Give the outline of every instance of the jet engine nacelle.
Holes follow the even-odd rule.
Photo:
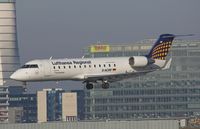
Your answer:
[[[155,62],[155,60],[151,59],[148,58],[144,56],[141,56],[137,57],[139,56],[136,57],[132,56],[134,57],[130,57],[129,60],[129,65],[132,67],[144,67],[150,64],[156,63]]]

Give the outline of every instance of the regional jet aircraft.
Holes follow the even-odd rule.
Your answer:
[[[172,45],[172,41],[176,36],[172,34],[162,34],[159,38],[155,43],[147,55],[142,56],[120,57],[93,58],[86,58],[66,59],[68,58],[60,59],[51,59],[33,60],[28,62],[11,75],[10,78],[16,80],[24,82],[39,81],[49,81],[70,80],[81,81],[86,84],[86,89],[92,89],[95,83],[102,83],[102,88],[106,89],[109,88],[109,84],[113,82],[118,81],[129,78],[147,74],[147,73],[159,70],[164,70],[169,68],[172,60],[171,59],[167,60],[166,57]]]

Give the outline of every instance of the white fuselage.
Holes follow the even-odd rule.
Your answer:
[[[21,68],[16,71],[11,77],[12,78],[16,80],[23,81],[42,81],[61,80],[86,80],[88,76],[89,77],[108,76],[112,76],[124,74],[141,72],[145,70],[145,67],[139,68],[133,68],[129,63],[129,57],[114,57],[110,58],[93,58],[61,59],[37,60],[34,60],[27,63]],[[161,65],[159,66],[163,68],[163,62],[162,60],[161,63],[156,63]],[[135,58],[139,59],[137,60],[144,58],[139,56]]]
[[[142,56],[120,57],[93,58],[60,59],[52,59],[36,60],[30,61],[13,73],[10,77],[12,79],[25,82],[36,81],[51,81],[68,80],[72,80],[83,81],[86,85],[86,89],[92,89],[94,83],[98,83],[98,82],[102,83],[102,88],[105,89],[109,88],[109,83],[129,78],[134,77],[158,70],[165,70],[170,68],[171,63],[172,59],[170,58],[167,62],[167,55],[172,45],[172,42],[176,35],[170,34],[162,34],[154,44],[147,55]]]

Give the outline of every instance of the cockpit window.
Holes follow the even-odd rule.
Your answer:
[[[38,65],[34,64],[35,65],[30,65],[30,68],[38,68]]]
[[[26,65],[24,65],[20,68],[38,68],[38,65],[36,64],[30,64]]]

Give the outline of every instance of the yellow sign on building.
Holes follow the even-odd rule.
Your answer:
[[[91,45],[90,50],[91,53],[106,52],[110,52],[110,46],[108,45]]]

